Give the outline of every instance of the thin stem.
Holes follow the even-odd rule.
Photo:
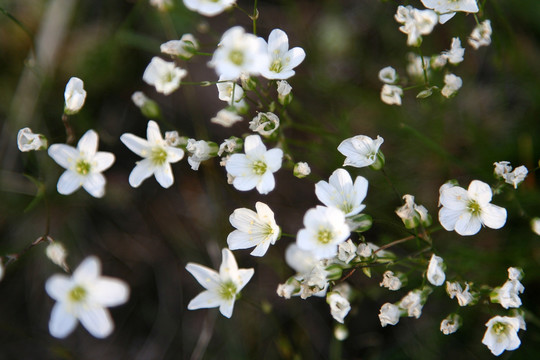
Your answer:
[[[422,63],[422,67],[425,84],[426,88],[427,87],[429,86],[429,82],[427,72],[427,67],[423,56],[422,51],[420,47],[418,47],[418,52]]]
[[[68,115],[64,113],[62,116],[62,121],[66,130],[66,143],[69,144],[73,144],[75,140],[75,135],[73,129],[70,124],[69,121]]]
[[[257,7],[257,0],[254,0],[254,6],[253,15],[249,17],[252,19],[253,23],[253,33],[255,36],[257,32],[257,28],[256,24],[259,14]]]

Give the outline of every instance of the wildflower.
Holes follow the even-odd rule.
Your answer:
[[[320,180],[315,186],[315,192],[319,200],[326,206],[332,206],[342,210],[345,216],[352,216],[361,212],[366,207],[362,203],[366,197],[368,186],[368,180],[361,176],[356,177],[354,184],[350,175],[345,169],[337,169],[331,175],[328,182]]]
[[[430,283],[435,286],[440,286],[444,283],[445,279],[444,266],[443,259],[435,254],[432,254],[427,271],[427,278]]]
[[[339,341],[343,341],[348,338],[349,334],[349,332],[346,326],[342,324],[338,324],[334,329],[334,337]]]
[[[195,263],[187,263],[186,270],[192,274],[195,278],[206,290],[202,292],[192,299],[188,305],[188,310],[194,310],[202,308],[209,308],[218,307],[221,314],[229,319],[232,315],[235,301],[238,294],[250,280],[254,273],[254,269],[239,269],[233,254],[230,250],[226,248],[222,250],[222,263],[219,270],[219,273],[212,269]]]
[[[275,180],[273,174],[281,168],[283,153],[281,149],[275,148],[267,151],[266,148],[259,135],[251,135],[246,137],[244,144],[245,154],[232,154],[226,164],[226,169],[228,173],[234,177],[233,185],[237,190],[246,191],[256,188],[260,194],[266,194],[273,190],[275,186]]]
[[[424,206],[415,204],[414,200],[414,196],[407,194],[402,197],[406,204],[395,210],[396,214],[400,217],[404,224],[407,229],[412,229],[416,227],[421,224],[426,227],[431,225],[432,220],[427,210]]]
[[[492,197],[492,191],[488,184],[474,179],[466,190],[458,186],[452,186],[441,189],[439,202],[443,205],[439,212],[439,220],[442,226],[448,231],[454,231],[463,236],[475,235],[483,225],[493,229],[499,229],[505,225],[507,214],[505,209],[496,205],[490,204]]]
[[[273,212],[268,205],[258,201],[255,206],[257,213],[247,208],[240,208],[235,210],[229,218],[230,224],[237,229],[228,235],[227,240],[227,244],[231,250],[243,249],[255,247],[251,255],[260,257],[265,255],[270,245],[274,245],[280,236],[280,229],[275,221]]]
[[[289,83],[285,80],[281,80],[277,82],[277,87],[278,99],[279,103],[285,106],[291,103],[292,99],[292,88]]]
[[[387,84],[393,84],[397,82],[398,78],[396,70],[392,67],[391,66],[387,66],[379,71],[378,76],[379,80]]]
[[[516,349],[520,346],[521,342],[517,334],[520,328],[520,320],[514,317],[500,316],[495,316],[486,323],[487,330],[482,340],[482,343],[487,346],[492,353],[496,356],[498,356],[506,350],[510,351]]]
[[[446,74],[444,78],[444,82],[445,84],[441,91],[441,94],[446,97],[449,98],[455,95],[458,90],[462,87],[462,79],[459,77],[453,74]]]
[[[210,122],[226,127],[230,127],[236,123],[243,120],[242,117],[235,112],[231,111],[227,109],[223,109],[219,111],[215,117],[211,118]]]
[[[407,72],[410,76],[419,80],[423,80],[424,76],[424,70],[428,78],[431,76],[431,71],[430,66],[431,60],[428,56],[422,57],[411,52],[407,54],[407,58],[408,62],[407,67]]]
[[[403,91],[401,87],[394,85],[384,84],[381,90],[380,97],[383,102],[389,105],[400,105],[402,104],[402,100],[401,98],[403,94]]]
[[[153,57],[151,61],[144,71],[143,79],[146,83],[155,87],[157,92],[162,93],[167,96],[179,88],[182,79],[187,75],[187,71],[176,66],[174,62],[168,62],[158,57]]]
[[[218,75],[233,80],[238,79],[242,73],[253,75],[258,75],[269,65],[269,59],[264,41],[260,41],[255,35],[246,33],[244,29],[239,26],[235,26],[224,33],[218,46],[211,60],[208,65],[215,68]]]
[[[269,136],[277,130],[280,124],[280,120],[279,120],[278,116],[271,112],[267,112],[265,113],[259,112],[256,117],[254,117],[252,121],[249,122],[249,129],[260,134],[264,136]]]
[[[401,316],[401,311],[399,307],[393,304],[389,303],[384,303],[380,310],[379,317],[382,327],[386,327],[388,325],[395,325],[399,322],[400,314]]]
[[[220,144],[217,154],[218,156],[222,156],[224,152],[231,153],[235,152],[236,150],[241,148],[243,143],[242,139],[239,138],[234,136],[232,136],[229,138],[224,140],[222,144]]]
[[[456,12],[460,12],[475,13],[479,11],[476,0],[421,0],[423,4],[426,8],[432,9],[440,15],[439,21],[442,25],[455,15]]]
[[[244,91],[242,87],[233,80],[229,80],[222,76],[221,76],[218,83],[216,84],[219,93],[218,96],[220,100],[225,101],[231,106],[237,108],[241,109],[246,107],[245,101],[243,99],[244,95]]]
[[[451,299],[456,298],[458,302],[459,306],[466,306],[473,303],[475,301],[475,297],[473,295],[469,290],[470,286],[468,283],[465,284],[466,286],[464,290],[463,290],[461,285],[457,282],[450,282],[446,281],[446,290],[449,295]]]
[[[520,166],[516,168],[510,173],[506,174],[506,176],[504,176],[505,182],[514,186],[515,190],[519,184],[524,181],[528,173],[528,169],[524,166]]]
[[[451,49],[442,53],[442,54],[446,60],[447,59],[450,64],[456,65],[462,62],[463,60],[465,49],[461,47],[461,42],[459,38],[457,37],[453,37],[451,45]]]
[[[84,105],[87,93],[83,88],[84,84],[82,80],[76,77],[71,77],[66,86],[64,94],[65,102],[64,113],[68,115],[72,115],[78,113],[83,106]]]
[[[188,9],[199,13],[205,16],[211,17],[217,15],[221,13],[225,10],[233,6],[236,2],[236,0],[184,0],[184,4]]]
[[[287,79],[291,77],[295,74],[294,68],[300,64],[305,59],[305,52],[302,48],[298,47],[289,50],[289,43],[287,34],[283,31],[279,29],[273,29],[268,38],[267,50],[270,61],[267,67],[263,68],[261,72],[262,76],[268,79]],[[264,39],[260,38],[265,44]]]
[[[507,175],[509,173],[512,171],[512,167],[510,166],[510,162],[506,161],[499,161],[501,162],[496,162],[493,164],[495,168],[494,169],[494,173],[495,177],[504,179]]]
[[[411,291],[404,297],[400,301],[398,305],[403,310],[407,311],[408,316],[411,317],[419,318],[421,315],[424,302],[422,296],[422,292],[418,289]]]
[[[332,291],[327,294],[326,300],[330,307],[332,317],[337,321],[342,324],[344,323],[344,319],[347,315],[351,309],[350,303],[348,299],[338,292]]]
[[[101,264],[96,257],[91,256],[86,258],[73,273],[72,277],[61,274],[57,274],[50,277],[45,284],[47,294],[56,301],[51,313],[49,328],[51,335],[57,338],[65,338],[74,330],[79,320],[93,337],[104,338],[112,333],[114,325],[107,308],[123,304],[129,299],[129,287],[124,281],[114,278],[101,276]]]
[[[491,41],[491,37],[492,31],[490,20],[485,20],[475,27],[472,32],[467,42],[476,50],[480,47],[490,45]]]
[[[310,168],[308,163],[306,162],[299,162],[295,164],[293,171],[294,176],[298,178],[303,178],[307,176],[311,173],[311,168]]]
[[[143,160],[139,161],[130,174],[129,179],[130,186],[137,188],[145,180],[153,175],[162,187],[167,188],[173,184],[174,179],[170,163],[174,163],[179,161],[184,157],[184,152],[182,149],[170,146],[167,143],[162,137],[158,124],[154,120],[149,120],[147,128],[147,140],[141,138],[132,134],[128,133],[123,134],[120,139],[128,148],[136,154],[144,158]]]
[[[406,280],[405,274],[401,273],[397,273],[396,276],[393,271],[387,270],[383,275],[383,279],[381,283],[380,284],[381,287],[383,287],[387,288],[392,291],[396,291],[403,287]]]
[[[176,147],[187,146],[188,142],[188,138],[184,136],[180,136],[178,132],[176,131],[168,131],[166,132],[165,133],[165,141],[166,145],[173,147]]]
[[[17,141],[18,147],[21,152],[37,151],[46,149],[48,145],[47,140],[44,135],[40,134],[34,134],[30,128],[26,127],[19,130],[17,137]]]
[[[329,258],[337,255],[339,244],[347,240],[350,234],[350,230],[345,221],[345,214],[337,208],[333,207],[328,207],[318,206],[307,211],[304,217],[304,228],[299,231],[297,237],[297,244],[300,249],[312,251],[315,257],[320,259],[325,258]]]
[[[190,154],[188,158],[188,162],[193,170],[197,171],[202,161],[205,161],[217,155],[218,147],[216,143],[203,140],[188,139],[186,149]]]
[[[353,259],[357,257],[357,253],[356,252],[357,248],[356,244],[353,243],[352,240],[348,239],[348,240],[338,245],[338,248],[337,259],[347,264],[351,262]]]
[[[362,167],[371,166],[375,169],[380,169],[384,164],[384,157],[379,150],[379,148],[385,140],[379,136],[374,140],[367,136],[363,135],[359,135],[347,139],[341,142],[337,150],[347,157],[344,162],[344,166]]]
[[[519,308],[522,304],[519,294],[523,292],[525,288],[520,281],[523,276],[522,270],[511,266],[508,270],[508,280],[504,283],[502,287],[497,287],[490,295],[492,302],[499,303],[506,309],[511,308]]]
[[[199,43],[193,35],[188,33],[183,35],[179,40],[172,40],[167,42],[160,45],[160,50],[162,53],[174,56],[179,57],[186,60],[190,59],[199,48]]]
[[[433,10],[420,10],[416,9],[411,6],[401,6],[400,4],[394,17],[397,22],[403,24],[399,29],[402,32],[408,35],[407,45],[412,46],[420,46],[422,39],[422,35],[430,34],[438,21],[438,16]]]
[[[459,328],[461,326],[462,320],[461,316],[457,314],[454,313],[449,315],[443,320],[442,321],[440,325],[440,330],[444,335],[448,335],[456,332]]]
[[[57,189],[60,194],[67,195],[71,194],[77,190],[82,186],[89,194],[97,198],[103,197],[105,190],[106,179],[101,173],[111,167],[115,160],[114,154],[107,152],[98,152],[98,134],[94,131],[89,129],[81,138],[78,143],[77,148],[64,144],[54,144],[49,147],[48,154],[52,159],[67,170],[60,177],[57,185]]]

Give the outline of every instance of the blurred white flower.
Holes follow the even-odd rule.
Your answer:
[[[495,316],[486,323],[487,330],[482,340],[482,343],[487,346],[492,353],[496,356],[498,356],[506,350],[510,351],[516,349],[520,346],[521,342],[517,334],[520,328],[520,322],[518,318],[503,316],[505,317]]]
[[[264,136],[269,136],[277,130],[280,124],[280,120],[279,120],[278,116],[271,112],[262,113],[264,112],[259,112],[249,123],[249,129],[260,134]]]
[[[292,89],[291,85],[285,80],[281,80],[277,82],[277,90],[278,96],[283,96],[283,97],[288,95],[291,93]]]
[[[266,148],[259,135],[250,135],[245,138],[244,146],[245,154],[232,154],[226,164],[226,169],[228,173],[234,177],[233,185],[237,190],[246,191],[256,188],[260,194],[266,194],[272,191],[275,186],[275,181],[273,173],[279,170],[282,164],[283,150],[276,148],[267,151]]]
[[[332,317],[337,321],[342,324],[344,323],[344,319],[347,315],[351,309],[350,303],[348,299],[338,292],[333,291],[328,293],[326,299],[327,303],[329,304]]]
[[[381,90],[380,97],[383,102],[389,105],[400,105],[402,104],[402,100],[401,98],[403,94],[403,91],[401,87],[394,85],[384,84]]]
[[[475,13],[479,11],[476,0],[421,0],[423,4],[426,8],[432,9],[440,15],[439,22],[443,24],[455,15],[456,12],[460,12]]]
[[[37,151],[46,149],[48,145],[47,140],[44,135],[40,134],[34,134],[30,128],[26,127],[19,130],[17,137],[17,141],[18,147],[21,152]]]
[[[60,194],[67,195],[71,194],[77,190],[82,186],[89,194],[97,198],[102,197],[105,193],[105,189],[106,179],[101,173],[111,167],[115,160],[114,154],[107,152],[98,152],[98,134],[94,131],[89,129],[81,138],[78,143],[77,148],[64,144],[54,144],[49,147],[48,152],[49,156],[57,163],[67,170],[61,175],[57,184],[57,189]]]
[[[158,57],[153,57],[151,61],[144,71],[143,79],[146,83],[155,87],[157,92],[162,93],[165,95],[169,95],[180,87],[181,79],[187,75],[187,71],[176,66],[174,62],[168,62]]]
[[[306,162],[299,162],[295,164],[293,171],[294,176],[298,178],[303,178],[307,176],[311,173],[311,168],[310,168],[308,163]]]
[[[480,47],[490,45],[491,41],[492,30],[490,20],[485,20],[474,28],[467,42],[476,50]]]
[[[443,259],[433,253],[428,266],[427,273],[427,278],[430,283],[435,286],[440,286],[444,283],[445,279],[444,266]]]
[[[351,241],[353,240],[348,239],[348,240],[338,245],[338,251],[337,258],[341,261],[347,264],[351,262],[357,255],[356,250],[357,250],[357,246]]]
[[[61,267],[66,271],[69,269],[67,265],[66,260],[67,253],[64,247],[61,243],[57,242],[51,242],[46,249],[46,254],[49,259],[55,264]]]
[[[316,206],[318,207],[310,209],[306,212],[303,222],[305,227],[298,232],[297,237],[297,244],[300,249],[311,251],[315,257],[320,259],[333,257],[337,255],[338,251],[338,245],[347,240],[350,234],[350,230],[345,220],[345,214],[337,208],[333,207]]]
[[[423,305],[422,292],[418,289],[411,291],[404,297],[399,301],[398,307],[406,311],[409,317],[413,317],[418,318],[421,316]]]
[[[143,181],[153,175],[162,187],[167,188],[173,184],[174,179],[170,163],[174,163],[179,161],[184,157],[184,152],[182,149],[170,146],[167,143],[162,137],[158,124],[154,120],[149,120],[147,127],[147,140],[130,133],[123,134],[120,139],[128,148],[136,154],[144,158],[144,159],[138,162],[130,174],[129,178],[129,182],[132,187],[139,187]]]
[[[489,185],[478,180],[474,180],[469,184],[468,191],[458,186],[451,186],[441,189],[439,202],[442,206],[439,212],[439,220],[442,226],[448,231],[454,231],[463,236],[475,235],[483,225],[493,229],[498,229],[504,226],[506,222],[507,213],[505,209],[496,205],[490,204],[492,197],[492,191]]]
[[[65,100],[65,104],[64,113],[71,115],[78,113],[83,106],[84,105],[87,93],[83,88],[84,84],[82,80],[76,77],[72,77],[68,82],[65,89],[64,96]]]
[[[183,0],[185,5],[188,9],[199,13],[202,15],[210,17],[217,15],[221,13],[225,10],[233,6],[236,2],[236,0]]]
[[[450,50],[446,51],[445,51],[441,54],[447,59],[449,63],[456,65],[462,62],[464,58],[464,54],[465,50],[461,45],[461,41],[460,41],[459,37],[454,37],[452,40],[451,46]]]
[[[188,158],[188,162],[193,170],[197,171],[199,167],[201,162],[205,161],[217,155],[218,148],[217,144],[203,140],[188,139],[186,146],[186,150],[191,154]]]
[[[241,148],[243,143],[242,139],[239,138],[234,136],[232,136],[229,138],[224,140],[222,144],[220,144],[217,154],[218,156],[222,156],[224,152],[231,153],[235,152],[236,150]]]
[[[366,135],[358,135],[351,138],[346,139],[340,143],[337,149],[341,153],[347,157],[344,162],[344,166],[363,167],[375,165],[380,153],[379,148],[385,140],[379,136],[374,140]]]
[[[491,295],[491,301],[496,303],[500,303],[502,307],[506,309],[511,308],[519,308],[522,304],[519,294],[523,293],[525,288],[517,278],[512,278],[514,279],[509,279],[504,283],[502,287],[496,287]]]
[[[269,36],[267,47],[267,52],[270,59],[268,66],[262,69],[261,74],[264,77],[268,79],[287,79],[291,77],[295,74],[294,68],[300,64],[305,59],[305,52],[302,48],[298,47],[289,50],[289,43],[287,34],[283,31],[279,29],[273,29]],[[263,41],[265,39],[259,38]]]
[[[513,185],[515,189],[516,189],[519,184],[525,179],[528,173],[528,169],[524,166],[523,165],[516,168],[511,172],[505,175],[504,178],[506,183]]]
[[[106,308],[120,305],[126,302],[129,296],[129,287],[124,281],[114,278],[101,276],[101,264],[96,257],[91,256],[86,258],[73,273],[72,277],[61,274],[57,274],[50,277],[45,284],[47,294],[56,301],[51,313],[49,328],[51,335],[57,338],[65,338],[74,330],[79,320],[93,337],[104,338],[112,333],[114,325],[109,312]]]
[[[393,271],[387,270],[383,275],[383,279],[379,286],[387,288],[392,291],[396,291],[400,289],[403,285],[403,283],[400,277],[396,276]]]
[[[218,272],[205,266],[189,262],[186,266],[186,270],[192,274],[195,278],[206,290],[202,292],[192,299],[188,305],[188,310],[194,310],[202,308],[209,308],[218,307],[221,314],[229,319],[232,315],[235,301],[238,294],[250,280],[254,273],[254,269],[239,269],[233,254],[230,250],[226,248],[222,250],[222,263]]]
[[[199,44],[197,40],[193,35],[188,33],[183,35],[179,40],[172,40],[164,43],[160,45],[160,50],[162,53],[178,57],[185,59],[190,59],[199,48]]]
[[[512,172],[512,168],[509,161],[499,161],[501,162],[496,162],[492,165],[494,165],[494,171],[495,177],[504,179],[508,173]]]
[[[453,74],[446,74],[444,78],[444,82],[445,84],[441,91],[441,94],[446,97],[449,98],[455,95],[457,91],[461,88],[463,83],[461,78],[460,77]]]
[[[458,330],[461,325],[462,320],[461,319],[460,315],[453,313],[455,314],[451,314],[441,322],[440,326],[440,330],[444,335],[448,335],[454,333]]]
[[[331,207],[335,207],[341,210],[347,217],[358,214],[366,207],[362,203],[367,195],[368,185],[368,180],[361,176],[357,176],[353,184],[350,174],[345,169],[337,169],[331,175],[328,182],[322,180],[316,183],[315,188],[315,192],[318,199],[325,205]]]
[[[379,71],[378,76],[379,80],[387,84],[395,84],[398,79],[397,73],[395,69],[391,66],[387,66]]]
[[[175,147],[187,146],[188,142],[188,138],[184,136],[180,136],[178,132],[176,131],[169,131],[165,132],[165,142],[168,146]]]
[[[243,100],[244,96],[244,91],[241,85],[238,84],[233,80],[226,79],[224,76],[220,76],[219,81],[216,85],[218,89],[218,96],[220,100],[225,101],[231,106],[241,109],[246,107],[245,101]]]
[[[438,14],[431,10],[420,10],[416,9],[411,6],[405,6],[399,5],[394,17],[397,22],[403,24],[399,29],[402,32],[408,35],[407,45],[412,46],[420,46],[422,39],[422,35],[430,34],[438,21]]]
[[[379,317],[382,327],[386,327],[388,325],[395,325],[399,322],[400,314],[401,316],[401,311],[398,306],[390,303],[384,303],[380,310]]]
[[[407,63],[407,72],[410,76],[414,78],[423,80],[424,76],[424,66],[426,69],[426,73],[429,79],[431,75],[431,71],[430,67],[431,59],[426,56],[422,57],[411,52],[407,54],[408,65]]]
[[[255,206],[257,212],[246,208],[235,209],[229,218],[230,224],[237,229],[228,235],[227,242],[230,250],[245,249],[255,247],[251,255],[260,257],[265,255],[270,245],[274,245],[280,236],[280,229],[275,221],[273,212],[268,205],[258,201]]]
[[[231,111],[227,109],[222,109],[217,113],[215,117],[211,118],[211,122],[220,125],[224,127],[230,127],[236,123],[242,121],[243,119],[242,117],[235,112]]]
[[[461,285],[457,282],[450,282],[446,281],[446,290],[449,295],[450,299],[456,298],[458,302],[459,306],[466,306],[473,303],[475,297],[469,291],[469,285],[467,282],[464,291]]]

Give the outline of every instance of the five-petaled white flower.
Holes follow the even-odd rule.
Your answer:
[[[259,135],[250,135],[245,138],[244,146],[245,154],[234,154],[227,160],[226,169],[229,174],[234,177],[233,185],[237,190],[246,191],[256,188],[260,194],[266,194],[273,190],[275,186],[275,180],[273,174],[281,168],[282,162],[283,152],[280,148],[275,148],[267,151],[266,148]]]
[[[217,15],[221,13],[235,4],[237,0],[184,0],[184,4],[188,9],[199,13],[202,15],[210,17]]]
[[[174,179],[170,163],[174,163],[179,161],[184,157],[184,152],[182,149],[170,146],[167,143],[162,137],[158,124],[154,120],[149,120],[147,128],[147,140],[141,138],[129,133],[123,134],[119,139],[132,151],[145,159],[139,161],[130,174],[129,178],[129,182],[132,187],[138,187],[146,179],[153,175],[155,175],[157,181],[162,187],[167,188],[173,184]]]
[[[174,62],[168,62],[158,57],[153,57],[151,61],[145,70],[143,75],[143,79],[146,83],[155,87],[157,92],[168,95],[178,89],[180,85],[181,79],[187,75],[187,71],[176,66]]]
[[[304,59],[306,54],[302,48],[298,47],[289,50],[289,43],[287,34],[283,31],[279,29],[274,29],[270,34],[268,40],[267,49],[270,60],[269,66],[260,71],[262,76],[268,79],[287,79],[291,77],[295,74],[294,68],[300,64]]]
[[[240,208],[235,210],[229,218],[230,224],[237,229],[229,234],[227,240],[228,245],[231,250],[251,248],[256,247],[250,254],[254,256],[264,256],[270,245],[274,245],[280,235],[280,229],[275,221],[273,211],[265,204],[261,202],[257,202],[255,206],[257,213],[247,208]]]
[[[52,336],[59,338],[63,338],[69,335],[75,328],[79,320],[92,336],[103,339],[112,333],[114,325],[109,312],[106,308],[120,305],[126,302],[129,296],[129,287],[124,281],[114,278],[101,276],[101,264],[96,257],[90,256],[85,259],[73,273],[71,277],[61,274],[57,274],[50,277],[45,284],[46,293],[56,301],[52,310],[49,325],[49,330]]]
[[[347,217],[359,214],[366,206],[362,203],[366,196],[368,187],[368,180],[361,176],[356,177],[354,184],[350,175],[345,169],[337,169],[331,175],[328,182],[322,180],[315,184],[315,192],[319,200],[325,205],[339,208]]]
[[[218,307],[222,315],[228,318],[232,317],[234,303],[238,294],[250,280],[254,273],[254,269],[239,269],[233,254],[230,250],[226,248],[222,250],[222,263],[219,270],[219,273],[212,269],[195,263],[187,263],[186,270],[192,274],[195,278],[206,290],[202,292],[190,301],[188,305],[189,310]]]
[[[487,346],[492,353],[496,356],[498,356],[506,350],[510,351],[516,349],[520,346],[521,342],[517,334],[520,328],[520,321],[517,317],[495,316],[486,323],[487,330],[482,340],[482,343]]]
[[[190,59],[199,48],[199,44],[197,40],[193,35],[188,33],[183,35],[179,40],[171,40],[167,42],[160,45],[160,50],[162,53],[183,58],[184,59]]]
[[[84,85],[83,81],[79,78],[73,76],[68,82],[65,89],[64,95],[65,101],[65,105],[64,112],[69,115],[75,114],[80,111],[84,104],[87,94],[83,87]]]
[[[442,207],[439,212],[439,220],[442,226],[448,231],[454,231],[463,236],[474,235],[479,231],[482,225],[495,229],[503,227],[506,221],[507,213],[505,209],[496,205],[490,204],[492,197],[492,191],[488,184],[474,179],[470,184],[467,190],[458,186],[445,186],[440,193],[440,203]]]
[[[311,251],[318,259],[329,258],[337,255],[338,251],[338,245],[346,241],[350,235],[350,229],[345,220],[345,215],[339,208],[331,207],[318,206],[308,210],[305,215],[303,221],[305,228],[298,231],[297,238],[297,244],[300,249]]]
[[[337,150],[347,157],[344,162],[344,166],[363,167],[374,165],[378,159],[379,155],[380,155],[379,148],[384,141],[384,139],[379,136],[374,140],[367,136],[363,135],[359,135],[347,139],[341,142]]]
[[[57,184],[57,189],[60,194],[67,195],[71,194],[82,186],[90,195],[98,198],[104,196],[105,190],[106,178],[100,173],[111,167],[115,160],[115,155],[109,152],[98,152],[98,134],[94,131],[89,129],[81,138],[78,143],[77,148],[64,144],[54,144],[49,147],[48,152],[49,156],[54,159],[57,163],[67,170],[61,175]]]

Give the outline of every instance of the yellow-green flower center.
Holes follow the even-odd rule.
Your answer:
[[[167,153],[163,148],[159,147],[156,147],[151,150],[151,156],[152,162],[157,165],[161,165],[165,163],[167,159]]]
[[[479,204],[474,200],[470,200],[468,203],[467,207],[470,213],[474,216],[479,216],[481,212],[481,209]]]
[[[497,322],[492,327],[492,329],[495,334],[500,335],[505,333],[507,329],[507,325],[505,323]]]
[[[258,160],[254,162],[252,166],[253,172],[257,175],[262,175],[266,172],[267,168],[267,165],[262,161]]]
[[[74,302],[78,302],[82,301],[86,297],[87,293],[86,289],[81,286],[76,286],[69,292],[69,296],[70,300]]]
[[[270,66],[270,71],[278,73],[282,71],[283,67],[283,65],[281,59],[274,59]]]
[[[317,239],[320,243],[324,244],[328,244],[331,241],[333,236],[332,232],[326,229],[322,229],[318,231],[317,235]]]
[[[75,168],[76,172],[81,175],[86,175],[90,172],[91,168],[91,164],[85,160],[81,159],[77,161]]]
[[[238,50],[234,50],[229,53],[229,60],[234,64],[238,66],[242,65],[244,61],[244,55],[242,51]]]
[[[233,299],[236,295],[237,291],[237,287],[236,286],[233,282],[229,280],[229,281],[222,283],[220,288],[219,291],[219,295],[224,299],[229,300]]]

